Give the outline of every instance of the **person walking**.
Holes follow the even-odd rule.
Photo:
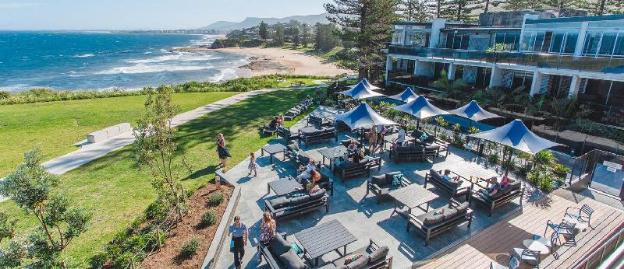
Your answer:
[[[253,177],[256,177],[257,175],[257,167],[255,154],[256,153],[252,152],[250,154],[250,159],[248,167],[249,171],[248,176],[252,176],[251,175],[253,171],[254,175]]]
[[[234,216],[234,222],[229,228],[229,233],[231,236],[230,251],[234,253],[234,264],[236,269],[240,269],[241,267],[243,257],[245,253],[245,246],[247,245],[248,233],[246,225],[241,222],[239,216]]]
[[[226,146],[226,142],[224,137],[222,133],[217,134],[217,151],[220,162],[221,167],[223,170],[223,172],[226,172],[227,168],[226,167],[227,163],[227,159],[231,156]]]
[[[368,134],[369,149],[369,153],[372,157],[374,153],[375,153],[377,148],[378,138],[377,129],[375,125],[373,125],[373,126]]]

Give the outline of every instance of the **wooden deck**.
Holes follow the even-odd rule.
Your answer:
[[[508,265],[510,251],[515,247],[523,248],[522,241],[531,238],[533,234],[544,235],[547,219],[557,223],[561,220],[567,207],[579,207],[583,204],[587,204],[595,210],[591,224],[595,229],[589,228],[579,233],[576,238],[577,246],[562,246],[555,249],[560,258],[555,259],[552,254],[542,256],[541,268],[569,268],[581,259],[586,253],[594,248],[607,237],[615,231],[622,228],[624,224],[624,212],[600,203],[592,199],[586,198],[576,203],[552,194],[550,200],[542,204],[526,203],[522,211],[495,224],[470,238],[461,244],[450,249],[431,259],[418,268],[489,268],[490,263],[494,261],[503,265]]]

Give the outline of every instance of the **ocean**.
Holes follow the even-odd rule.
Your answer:
[[[237,67],[246,63],[246,56],[204,50],[200,51],[184,52],[173,50],[175,48],[204,45],[208,45],[214,41],[215,36],[205,35],[108,32],[0,32],[0,91],[22,91],[40,87],[62,90],[101,90],[114,88],[131,89],[192,81],[219,81],[235,78]]]

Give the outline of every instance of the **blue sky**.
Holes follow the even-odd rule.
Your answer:
[[[293,15],[300,15],[319,14],[324,12],[322,4],[330,0],[0,0],[0,29],[23,30],[73,30],[116,29],[120,30],[133,29],[167,29],[194,28],[204,26],[219,20],[239,21],[249,16],[260,17],[283,17]]]

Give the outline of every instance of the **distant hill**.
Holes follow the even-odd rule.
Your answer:
[[[229,32],[233,30],[239,30],[244,28],[248,28],[256,26],[262,21],[270,25],[278,23],[286,23],[292,20],[298,21],[302,23],[311,24],[322,23],[326,23],[328,22],[326,18],[327,14],[322,14],[318,15],[304,15],[292,16],[281,18],[268,18],[248,17],[240,22],[218,21],[199,29],[206,30],[215,30],[221,32]]]

